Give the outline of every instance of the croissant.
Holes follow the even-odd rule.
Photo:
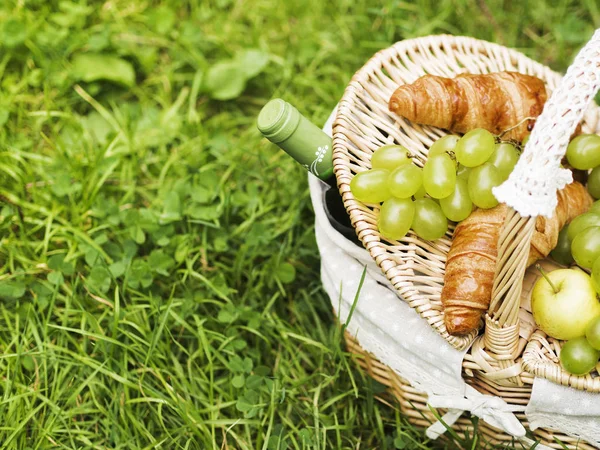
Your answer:
[[[422,76],[411,84],[402,85],[396,89],[389,101],[389,110],[413,122],[447,129],[455,132],[464,133],[475,128],[483,128],[497,135],[511,127],[515,127],[502,137],[521,141],[530,133],[532,125],[525,118],[538,116],[542,111],[547,95],[544,82],[536,77],[515,72],[496,72],[496,73],[476,75],[472,74],[462,74],[452,78],[430,75]]]
[[[469,217],[458,224],[454,233],[445,268],[444,284],[441,295],[441,299],[444,309],[444,318],[447,331],[453,335],[467,334],[479,327],[482,316],[490,305],[496,262],[499,233],[504,221],[508,208],[504,203],[490,209],[477,209]],[[528,262],[528,266],[548,255],[557,244],[559,232],[563,226],[579,215],[587,211],[593,202],[591,197],[584,186],[577,182],[573,182],[558,192],[558,204],[554,214],[550,219],[539,216],[536,221],[534,233],[532,237]]]

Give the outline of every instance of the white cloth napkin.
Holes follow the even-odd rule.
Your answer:
[[[592,445],[600,448],[600,394],[591,393],[560,385],[542,378],[535,378],[531,398],[525,412],[530,423],[530,428],[534,430],[541,427],[560,431],[573,437],[578,437]]]

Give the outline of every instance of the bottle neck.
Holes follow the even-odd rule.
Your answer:
[[[280,99],[274,99],[265,105],[259,115],[257,123],[258,128],[265,137],[280,147],[310,172],[322,180],[328,182],[333,178],[332,140],[329,136],[299,113],[297,109],[288,103]]]

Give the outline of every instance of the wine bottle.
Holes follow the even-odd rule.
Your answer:
[[[359,243],[357,236],[342,201],[333,171],[332,150],[332,138],[298,112],[300,111],[284,100],[278,98],[270,101],[260,111],[257,121],[257,126],[259,130],[268,140],[277,145],[306,169],[327,185],[323,195],[326,214],[331,224],[336,230],[355,243]]]

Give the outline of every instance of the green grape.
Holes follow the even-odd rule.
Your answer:
[[[473,203],[479,208],[488,209],[496,206],[498,202],[493,193],[492,188],[500,185],[503,181],[495,166],[489,163],[486,163],[471,170],[468,181],[468,187],[469,195]]]
[[[456,182],[456,171],[454,162],[448,154],[438,154],[428,159],[423,169],[423,184],[427,193],[432,197],[437,199],[446,197],[453,192]]]
[[[521,143],[521,147],[524,149],[526,145],[530,138],[531,134],[528,134],[523,140]]]
[[[587,228],[595,226],[600,226],[600,212],[587,212],[576,217],[572,220],[568,226],[568,236],[571,241],[576,237],[579,233]]]
[[[591,277],[592,279],[592,283],[598,295],[599,294],[600,296],[600,258],[598,258],[594,263],[592,267]]]
[[[599,201],[595,201],[591,206],[588,212],[592,212],[600,214],[600,199]]]
[[[571,254],[571,240],[568,236],[568,227],[563,227],[559,234],[558,238],[558,242],[555,248],[550,252],[550,256],[557,262],[564,265],[568,265],[573,262],[573,258]]]
[[[447,220],[440,206],[433,200],[429,198],[423,198],[415,201],[415,212],[412,224],[413,231],[420,237],[427,240],[434,240],[442,237],[446,233],[448,226]]]
[[[581,336],[567,341],[563,346],[560,353],[560,361],[564,369],[568,372],[575,375],[584,375],[590,372],[596,365],[600,356],[600,352],[592,347],[585,337]]]
[[[422,173],[422,169],[412,164],[406,164],[396,168],[393,172],[390,173],[388,180],[389,190],[394,197],[401,198],[408,198],[414,195],[422,185],[422,181],[423,177]]]
[[[429,158],[436,155],[454,151],[456,144],[460,138],[459,136],[455,135],[445,135],[433,143],[429,150],[428,155]]]
[[[587,326],[585,335],[587,340],[592,347],[596,350],[600,350],[600,315],[591,321]]]
[[[414,199],[418,199],[423,198],[427,195],[424,185],[422,183],[421,185],[417,191],[413,196]]]
[[[588,177],[587,186],[588,192],[596,199],[600,198],[600,167],[595,167],[591,172]]]
[[[374,169],[365,171],[359,173],[353,177],[350,183],[350,188],[352,193],[357,200],[367,203],[379,203],[388,199],[391,195],[387,182],[389,171],[384,169]]]
[[[459,163],[468,167],[475,167],[481,165],[491,156],[495,149],[495,140],[493,135],[489,131],[479,128],[470,131],[461,138],[456,145],[455,150],[456,157]]]
[[[468,184],[466,180],[458,178],[456,182],[456,186],[454,192],[447,197],[440,199],[440,205],[444,214],[445,214],[447,218],[455,222],[459,222],[467,218],[473,210],[473,204],[468,193]]]
[[[377,149],[373,154],[371,158],[371,165],[373,169],[385,169],[392,171],[396,168],[402,165],[411,163],[412,159],[409,155],[411,154],[406,148],[400,145],[386,145]]]
[[[377,224],[381,235],[389,239],[398,240],[405,236],[411,227],[415,211],[415,205],[411,199],[400,199],[392,197],[383,203],[380,210]]]
[[[470,173],[472,169],[463,165],[459,164],[457,170],[457,179],[460,178],[465,179],[463,180],[468,181],[468,178]]]
[[[503,180],[507,179],[514,168],[519,158],[519,153],[516,147],[509,143],[500,143],[496,144],[495,151],[487,161],[497,168]]]
[[[591,269],[595,261],[600,255],[600,227],[596,226],[587,228],[576,235],[571,244],[571,253],[576,263],[581,267]]]
[[[600,136],[593,134],[582,134],[573,139],[569,144],[567,148],[566,155],[568,161],[571,166],[577,169],[588,170],[600,165]]]

